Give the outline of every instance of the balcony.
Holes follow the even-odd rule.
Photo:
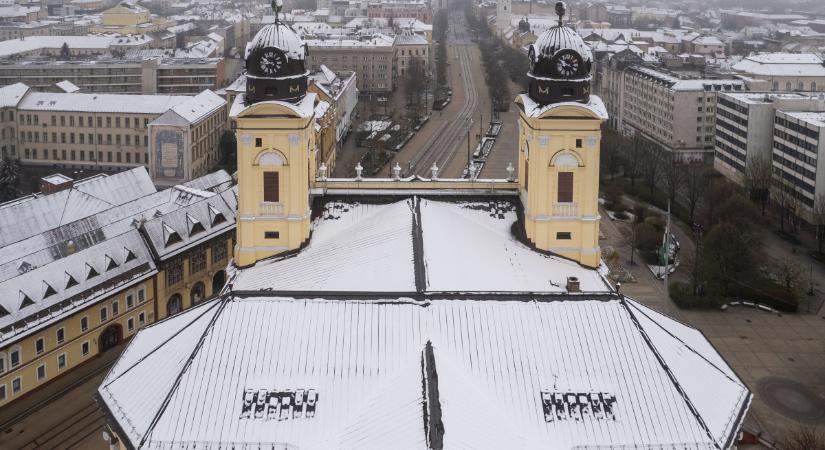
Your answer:
[[[552,213],[553,217],[579,217],[578,206],[576,202],[572,202],[570,203],[554,203]]]
[[[261,202],[259,206],[259,215],[266,216],[284,216],[284,205],[279,202]]]

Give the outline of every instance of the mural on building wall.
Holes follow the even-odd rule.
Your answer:
[[[184,166],[185,150],[185,132],[183,129],[174,127],[155,127],[152,139],[152,175],[155,180],[181,181],[185,180],[185,170]]]

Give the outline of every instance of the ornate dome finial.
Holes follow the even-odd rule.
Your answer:
[[[281,0],[272,0],[271,5],[272,11],[275,17],[275,22],[276,26],[279,23],[280,13],[283,8],[283,1]]]
[[[563,1],[558,1],[555,5],[555,11],[558,16],[559,16],[559,20],[558,25],[562,27],[563,21],[563,17],[566,13],[566,3]]]

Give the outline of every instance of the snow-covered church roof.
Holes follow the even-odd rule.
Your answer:
[[[195,450],[226,448],[384,449],[459,448],[485,449],[656,448],[730,449],[752,398],[747,388],[700,332],[611,291],[599,272],[564,259],[531,250],[518,235],[518,203],[505,197],[452,199],[352,197],[326,199],[318,208],[309,245],[296,253],[257,264],[236,273],[222,296],[143,329],[136,335],[97,391],[112,426],[129,448],[185,448]],[[561,283],[569,276],[578,276],[583,292],[568,292]]]

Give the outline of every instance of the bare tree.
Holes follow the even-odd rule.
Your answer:
[[[620,158],[623,153],[623,148],[626,144],[626,138],[616,131],[607,129],[605,132],[601,152],[602,173],[608,180],[616,173]]]
[[[816,229],[816,236],[818,247],[817,249],[818,253],[822,254],[823,242],[825,239],[825,195],[820,194],[815,200],[812,213],[812,223]]]
[[[659,161],[659,156],[655,153],[655,148],[647,143],[643,143],[642,148],[644,149],[640,155],[640,159],[638,163],[641,177],[643,180],[651,195],[655,192],[656,185],[659,180],[661,175],[660,170],[662,166]]]
[[[751,200],[760,206],[762,215],[764,216],[767,204],[770,197],[770,190],[772,182],[772,162],[770,156],[766,155],[755,155],[747,159],[744,174],[744,182]]]
[[[786,224],[792,225],[791,231],[795,231],[796,222],[795,220],[798,209],[798,199],[794,188],[790,183],[777,179],[774,183],[773,189],[771,189],[771,198],[776,208],[777,216],[780,223],[780,231],[784,233]]]
[[[708,171],[705,165],[699,164],[691,164],[685,168],[684,187],[684,194],[687,201],[690,219],[691,222],[695,222],[695,216],[698,205],[707,186]]]
[[[624,173],[630,180],[631,184],[631,188],[635,189],[635,181],[640,175],[640,170],[639,163],[642,156],[643,148],[643,143],[640,136],[634,136],[624,148],[624,158],[623,167]]]
[[[671,203],[675,204],[677,195],[680,191],[684,182],[684,173],[671,154],[669,154],[657,159],[660,167],[659,171],[665,188],[666,193]]]
[[[781,443],[781,447],[785,450],[825,450],[825,435],[819,427],[806,426],[808,427],[800,427],[788,433]]]

